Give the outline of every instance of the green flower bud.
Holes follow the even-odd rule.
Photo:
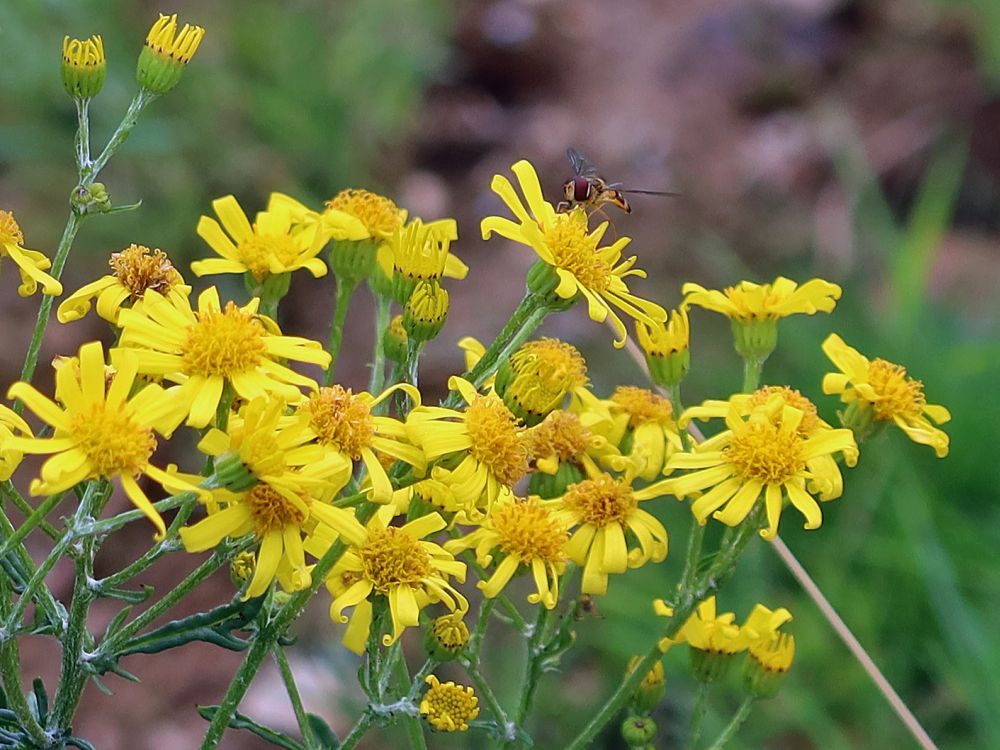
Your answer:
[[[435,282],[421,282],[415,288],[404,308],[402,324],[411,339],[421,342],[426,342],[437,336],[446,322],[449,306],[449,299],[447,291]]]
[[[205,32],[203,28],[185,24],[178,34],[176,14],[169,16],[161,14],[148,33],[145,45],[139,56],[136,76],[140,87],[154,94],[165,94],[174,88],[180,79],[186,66],[195,55]]]
[[[90,99],[102,89],[106,75],[106,63],[103,42],[100,35],[95,35],[86,40],[72,39],[68,36],[64,37],[61,73],[64,88],[70,96],[80,99]]]
[[[648,717],[641,717],[635,716],[625,719],[621,726],[621,733],[623,738],[630,748],[643,748],[655,738],[657,729],[655,723]]]
[[[403,315],[397,315],[392,318],[383,338],[383,349],[387,358],[393,362],[402,363],[406,360],[408,345],[408,336],[403,324]]]

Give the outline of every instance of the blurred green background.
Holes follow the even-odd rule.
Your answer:
[[[822,530],[804,533],[790,513],[781,533],[941,748],[1000,747],[1000,463],[996,459],[1000,365],[996,289],[1000,287],[1000,14],[991,0],[698,2],[494,1],[179,2],[169,9],[142,2],[8,2],[0,6],[0,207],[15,211],[30,246],[51,253],[61,232],[71,187],[74,112],[57,79],[61,36],[103,34],[109,62],[108,84],[92,106],[95,149],[104,142],[133,94],[134,59],[158,9],[207,27],[205,42],[177,90],[153,105],[102,177],[118,204],[143,199],[141,210],[85,223],[64,277],[69,290],[103,273],[108,254],[134,241],[166,249],[180,266],[206,251],[193,229],[213,198],[232,192],[251,213],[276,189],[316,203],[348,185],[383,190],[419,216],[459,218],[458,254],[473,268],[467,281],[452,285],[453,317],[421,373],[426,383],[440,383],[461,365],[453,343],[467,332],[488,340],[521,294],[527,252],[478,240],[478,219],[500,208],[488,189],[489,177],[523,156],[535,162],[553,201],[568,170],[561,153],[573,144],[627,185],[682,191],[680,200],[634,199],[635,214],[611,217],[651,274],[638,290],[667,305],[677,304],[683,280],[719,288],[740,280],[824,276],[844,286],[844,296],[834,315],[787,319],[764,379],[800,388],[833,421],[837,405],[818,389],[827,364],[818,345],[833,329],[864,353],[902,363],[925,384],[929,401],[951,408],[952,453],[945,461],[893,431],[866,447],[841,500],[826,506]],[[719,604],[742,618],[756,601],[790,608],[799,651],[785,690],[753,713],[733,748],[877,748],[916,747],[862,671],[765,543],[754,544]],[[676,574],[690,518],[681,504],[663,505],[675,552],[667,562],[614,581],[597,617],[580,620],[579,643],[561,673],[545,676],[535,729],[539,747],[556,746],[612,687],[629,655],[645,649],[655,625],[648,604]],[[145,684],[111,683],[117,697],[88,696],[78,731],[101,747],[127,747],[140,728],[153,746],[193,746],[202,727],[190,705],[217,702],[238,657],[192,646],[171,660],[140,659],[127,665]],[[358,707],[350,690],[354,665],[336,646],[320,606],[302,636],[307,708],[348,721]],[[725,397],[739,386],[740,371],[723,318],[693,312],[693,369],[684,401]],[[639,371],[610,347],[610,335],[576,310],[549,321],[543,332],[580,343],[599,389],[642,380]],[[657,716],[660,748],[681,747],[693,692],[681,648],[667,654],[668,696]],[[295,334],[324,337],[331,281],[298,279],[283,322]],[[0,281],[9,347],[0,367],[7,383],[15,377],[35,307],[17,298],[9,265]],[[519,677],[516,639],[495,626],[496,654],[484,667],[510,699]],[[245,709],[274,725],[290,725],[285,698],[266,676]],[[105,330],[93,319],[51,331],[45,353],[65,352]],[[714,693],[705,737],[722,727],[740,700],[734,681]],[[368,351],[371,324],[363,299],[351,311],[346,351]],[[355,357],[339,371],[348,385],[366,382],[365,357]],[[432,747],[477,747],[477,738],[433,736]],[[30,667],[54,678],[52,655],[39,651]],[[261,747],[253,738],[232,733],[227,747]],[[204,602],[229,594],[221,577]],[[612,730],[599,746],[621,747]],[[129,549],[149,544],[143,529]]]

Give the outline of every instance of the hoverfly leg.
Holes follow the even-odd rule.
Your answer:
[[[600,213],[603,218],[610,224],[614,234],[614,238],[612,241],[617,241],[618,235],[616,225],[611,217],[604,209],[602,205],[598,205],[593,207],[588,217],[592,217],[597,214]]]

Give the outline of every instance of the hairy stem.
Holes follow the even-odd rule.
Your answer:
[[[344,327],[350,301],[359,283],[356,279],[345,279],[337,274],[335,278],[336,286],[336,296],[334,313],[331,325],[327,350],[330,354],[332,359],[324,377],[324,385],[330,386],[334,381],[335,371],[343,340]]]
[[[733,718],[717,739],[708,750],[720,750],[731,740],[750,714],[753,704],[755,700],[754,696],[747,696],[742,703]]]

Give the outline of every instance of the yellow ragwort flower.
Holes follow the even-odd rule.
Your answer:
[[[584,568],[580,591],[585,594],[606,595],[609,574],[620,574],[649,562],[660,562],[665,559],[668,549],[668,535],[662,524],[653,515],[638,507],[640,499],[648,499],[641,491],[634,492],[628,480],[601,473],[569,486],[562,497],[546,503],[560,522],[569,528],[575,528],[566,549],[569,559]],[[639,543],[629,550],[630,535]]]
[[[176,307],[153,290],[147,291],[139,308],[122,310],[119,319],[122,330],[119,347],[111,351],[113,363],[120,352],[134,352],[139,359],[139,372],[145,375],[158,376],[180,383],[176,393],[176,411],[187,416],[187,425],[203,428],[213,419],[225,386],[230,384],[238,396],[247,400],[269,393],[292,403],[303,397],[296,386],[316,388],[316,381],[290,369],[283,361],[293,360],[328,366],[331,358],[318,342],[298,337],[283,336],[274,321],[257,314],[259,300],[255,298],[242,308],[230,303],[223,309],[216,287],[212,287],[199,294],[197,312],[185,297]]]
[[[353,393],[339,385],[319,388],[298,406],[298,414],[307,415],[309,431],[321,446],[352,461],[362,461],[366,469],[372,488],[369,500],[385,505],[393,499],[394,489],[380,457],[387,456],[392,460],[400,460],[414,467],[420,476],[425,472],[426,464],[423,452],[409,442],[405,426],[397,419],[372,414],[373,408],[397,391],[402,390],[419,406],[420,395],[417,389],[407,384],[399,384],[383,391],[378,397],[366,392]]]
[[[205,32],[202,27],[185,24],[178,33],[176,13],[169,16],[161,14],[157,21],[151,27],[138,60],[136,78],[141,87],[155,94],[165,94],[175,87],[180,79],[186,66],[196,54]]]
[[[830,500],[830,488],[842,486],[842,479],[829,475],[840,472],[835,461],[823,458],[835,453],[856,450],[852,432],[845,429],[817,430],[807,436],[799,430],[805,413],[778,397],[747,413],[739,404],[731,404],[725,418],[728,429],[685,452],[674,454],[666,463],[665,470],[690,469],[691,473],[662,480],[642,490],[651,493],[671,493],[680,498],[696,496],[691,509],[699,523],[704,524],[710,515],[730,526],[738,526],[754,509],[763,493],[768,526],[760,533],[769,540],[776,535],[785,497],[806,518],[806,529],[816,529],[822,524],[822,513],[811,493],[819,494],[821,500]]]
[[[784,277],[778,277],[772,284],[762,284],[746,281],[720,291],[707,289],[695,283],[685,283],[682,288],[685,306],[696,305],[722,314],[736,321],[747,322],[762,320],[774,320],[794,314],[813,314],[817,312],[832,312],[841,294],[841,289],[838,285],[819,279],[813,279],[800,286],[793,281]]]
[[[226,537],[236,538],[252,532],[261,540],[251,579],[243,599],[261,596],[276,577],[287,592],[306,588],[311,581],[304,555],[303,535],[324,519],[327,507],[316,499],[322,493],[336,494],[350,479],[352,464],[339,456],[330,454],[314,443],[304,419],[282,420],[285,404],[282,400],[257,397],[231,418],[225,432],[212,428],[200,441],[199,450],[215,459],[217,471],[229,460],[239,462],[257,483],[245,491],[215,490],[212,500],[224,506],[197,523],[180,529],[180,536],[187,552],[199,552],[214,548]]]
[[[527,431],[529,457],[533,470],[547,474],[556,474],[561,463],[570,463],[586,474],[599,472],[595,459],[602,460],[606,457],[619,455],[617,449],[603,436],[587,425],[581,415],[565,410],[557,410],[552,412],[539,424]]]
[[[31,482],[30,489],[33,495],[49,495],[67,490],[86,480],[118,478],[127,496],[156,526],[159,539],[165,534],[165,523],[135,479],[145,474],[171,492],[206,492],[152,465],[150,460],[157,446],[156,434],[169,435],[174,425],[172,397],[157,384],[147,385],[130,397],[137,376],[138,362],[134,355],[119,356],[116,375],[107,382],[103,347],[98,341],[82,345],[79,351],[79,367],[63,366],[56,370],[56,403],[27,383],[19,382],[11,386],[7,397],[19,399],[54,430],[50,438],[8,437],[3,443],[4,449],[33,454],[52,454],[41,467],[40,477]]]
[[[582,208],[559,214],[552,205],[544,200],[536,171],[528,161],[520,160],[511,168],[517,178],[524,196],[524,202],[507,178],[501,175],[494,175],[491,187],[502,199],[518,221],[496,216],[486,217],[481,223],[482,237],[487,240],[493,233],[533,248],[541,260],[550,267],[558,279],[553,293],[563,300],[571,300],[579,296],[586,298],[590,319],[600,323],[610,318],[617,335],[615,347],[623,347],[627,336],[626,327],[614,308],[637,320],[651,323],[666,320],[666,311],[658,305],[632,294],[625,281],[629,276],[646,277],[645,271],[633,268],[637,258],[633,256],[621,261],[622,251],[631,239],[623,236],[609,246],[598,247],[609,225],[606,221],[590,232],[588,215]]]
[[[909,377],[904,367],[879,358],[870,360],[847,344],[836,334],[831,334],[822,345],[823,350],[841,372],[826,374],[822,382],[824,393],[839,394],[842,402],[848,404],[848,412],[844,416],[845,425],[854,427],[861,436],[872,422],[894,422],[914,442],[932,447],[938,457],[945,457],[949,450],[949,436],[930,422],[941,424],[950,420],[951,414],[944,406],[927,403],[922,382]]]
[[[85,285],[62,301],[57,310],[57,317],[60,322],[65,323],[81,319],[90,309],[96,297],[96,310],[98,315],[112,324],[117,324],[120,310],[125,306],[133,306],[142,299],[146,291],[150,289],[164,296],[175,306],[190,294],[191,288],[185,284],[181,274],[173,267],[168,256],[160,249],[152,250],[146,246],[134,244],[112,255],[108,261],[113,273]]]
[[[490,578],[477,584],[487,598],[495,598],[523,566],[530,570],[537,591],[527,597],[530,603],[542,603],[548,610],[555,607],[559,597],[558,582],[568,560],[566,548],[569,538],[566,526],[554,512],[536,498],[521,499],[510,497],[499,500],[492,508],[479,529],[445,543],[445,549],[453,553],[475,548],[478,563],[486,567],[491,566],[496,556],[501,558]]]
[[[0,405],[0,481],[4,481],[10,478],[20,463],[24,454],[9,445],[8,440],[13,437],[18,436],[32,438],[32,433],[30,427],[21,416],[6,406]]]
[[[0,257],[9,256],[18,267],[21,278],[21,283],[18,288],[18,292],[23,298],[32,295],[41,283],[43,294],[60,295],[63,290],[61,283],[43,271],[51,266],[51,262],[41,252],[24,248],[22,232],[12,213],[5,210],[0,210]]]
[[[428,462],[453,454],[459,457],[457,465],[451,470],[436,466],[431,475],[447,484],[455,496],[456,502],[465,509],[470,519],[475,516],[479,507],[489,508],[501,495],[509,495],[512,488],[528,471],[528,454],[523,429],[516,418],[496,395],[481,396],[470,382],[458,377],[450,377],[449,388],[459,392],[468,405],[462,412],[441,407],[420,406],[413,409],[407,417],[406,428],[411,441],[422,448]]]
[[[64,88],[70,96],[86,99],[92,98],[101,90],[106,76],[106,62],[103,41],[100,35],[95,35],[85,40],[74,39],[68,36],[64,36],[61,72]]]
[[[693,648],[712,653],[732,655],[744,650],[747,646],[741,635],[740,627],[734,623],[735,616],[732,612],[717,614],[716,607],[716,597],[713,595],[699,604],[695,612],[689,617],[676,636],[671,640],[674,644],[686,642]],[[669,611],[661,599],[654,603],[654,610],[661,615]]]
[[[450,252],[451,243],[457,239],[457,225],[454,219],[445,219],[425,223],[417,218],[398,228],[378,247],[377,259],[381,272],[398,286],[396,300],[403,305],[416,282],[438,280],[443,276],[456,279],[465,279],[469,268]]]
[[[466,565],[436,543],[424,540],[430,535],[443,529],[447,523],[436,513],[426,515],[400,526],[389,525],[391,514],[377,513],[365,527],[350,512],[337,508],[330,508],[323,519],[349,547],[331,570],[325,583],[333,598],[329,616],[335,621],[349,624],[343,640],[345,646],[356,653],[363,653],[372,623],[372,596],[384,596],[388,603],[393,633],[383,635],[382,642],[387,646],[397,641],[406,627],[418,627],[420,610],[431,603],[441,602],[451,611],[468,612],[468,602],[448,579],[453,577],[460,583],[465,581]],[[309,550],[318,557],[332,541],[319,532],[310,541]],[[349,620],[342,612],[349,607],[355,608]]]
[[[479,715],[478,699],[472,687],[458,685],[452,681],[441,684],[435,675],[429,675],[425,681],[430,685],[419,706],[420,712],[435,730],[448,732],[469,730],[469,723]]]
[[[388,240],[396,230],[403,226],[407,217],[407,211],[398,207],[391,199],[363,189],[351,189],[343,190],[325,203],[325,213],[342,212],[354,217],[363,224],[367,232],[367,237],[380,242]]]
[[[637,340],[642,350],[653,381],[662,387],[670,387],[681,382],[687,374],[690,364],[690,328],[686,305],[682,305],[678,308],[669,312],[667,322],[650,324],[636,320]]]
[[[618,386],[606,403],[613,420],[606,424],[605,437],[621,451],[624,460],[613,460],[611,464],[616,470],[651,481],[660,475],[666,461],[676,452],[682,449],[682,441],[670,401],[648,389],[631,386]]]
[[[548,413],[560,407],[569,393],[588,384],[586,363],[579,351],[571,345],[554,338],[544,338],[527,342],[510,355],[501,365],[495,381],[495,389],[513,413],[524,421],[527,426],[534,426],[543,420]]]

